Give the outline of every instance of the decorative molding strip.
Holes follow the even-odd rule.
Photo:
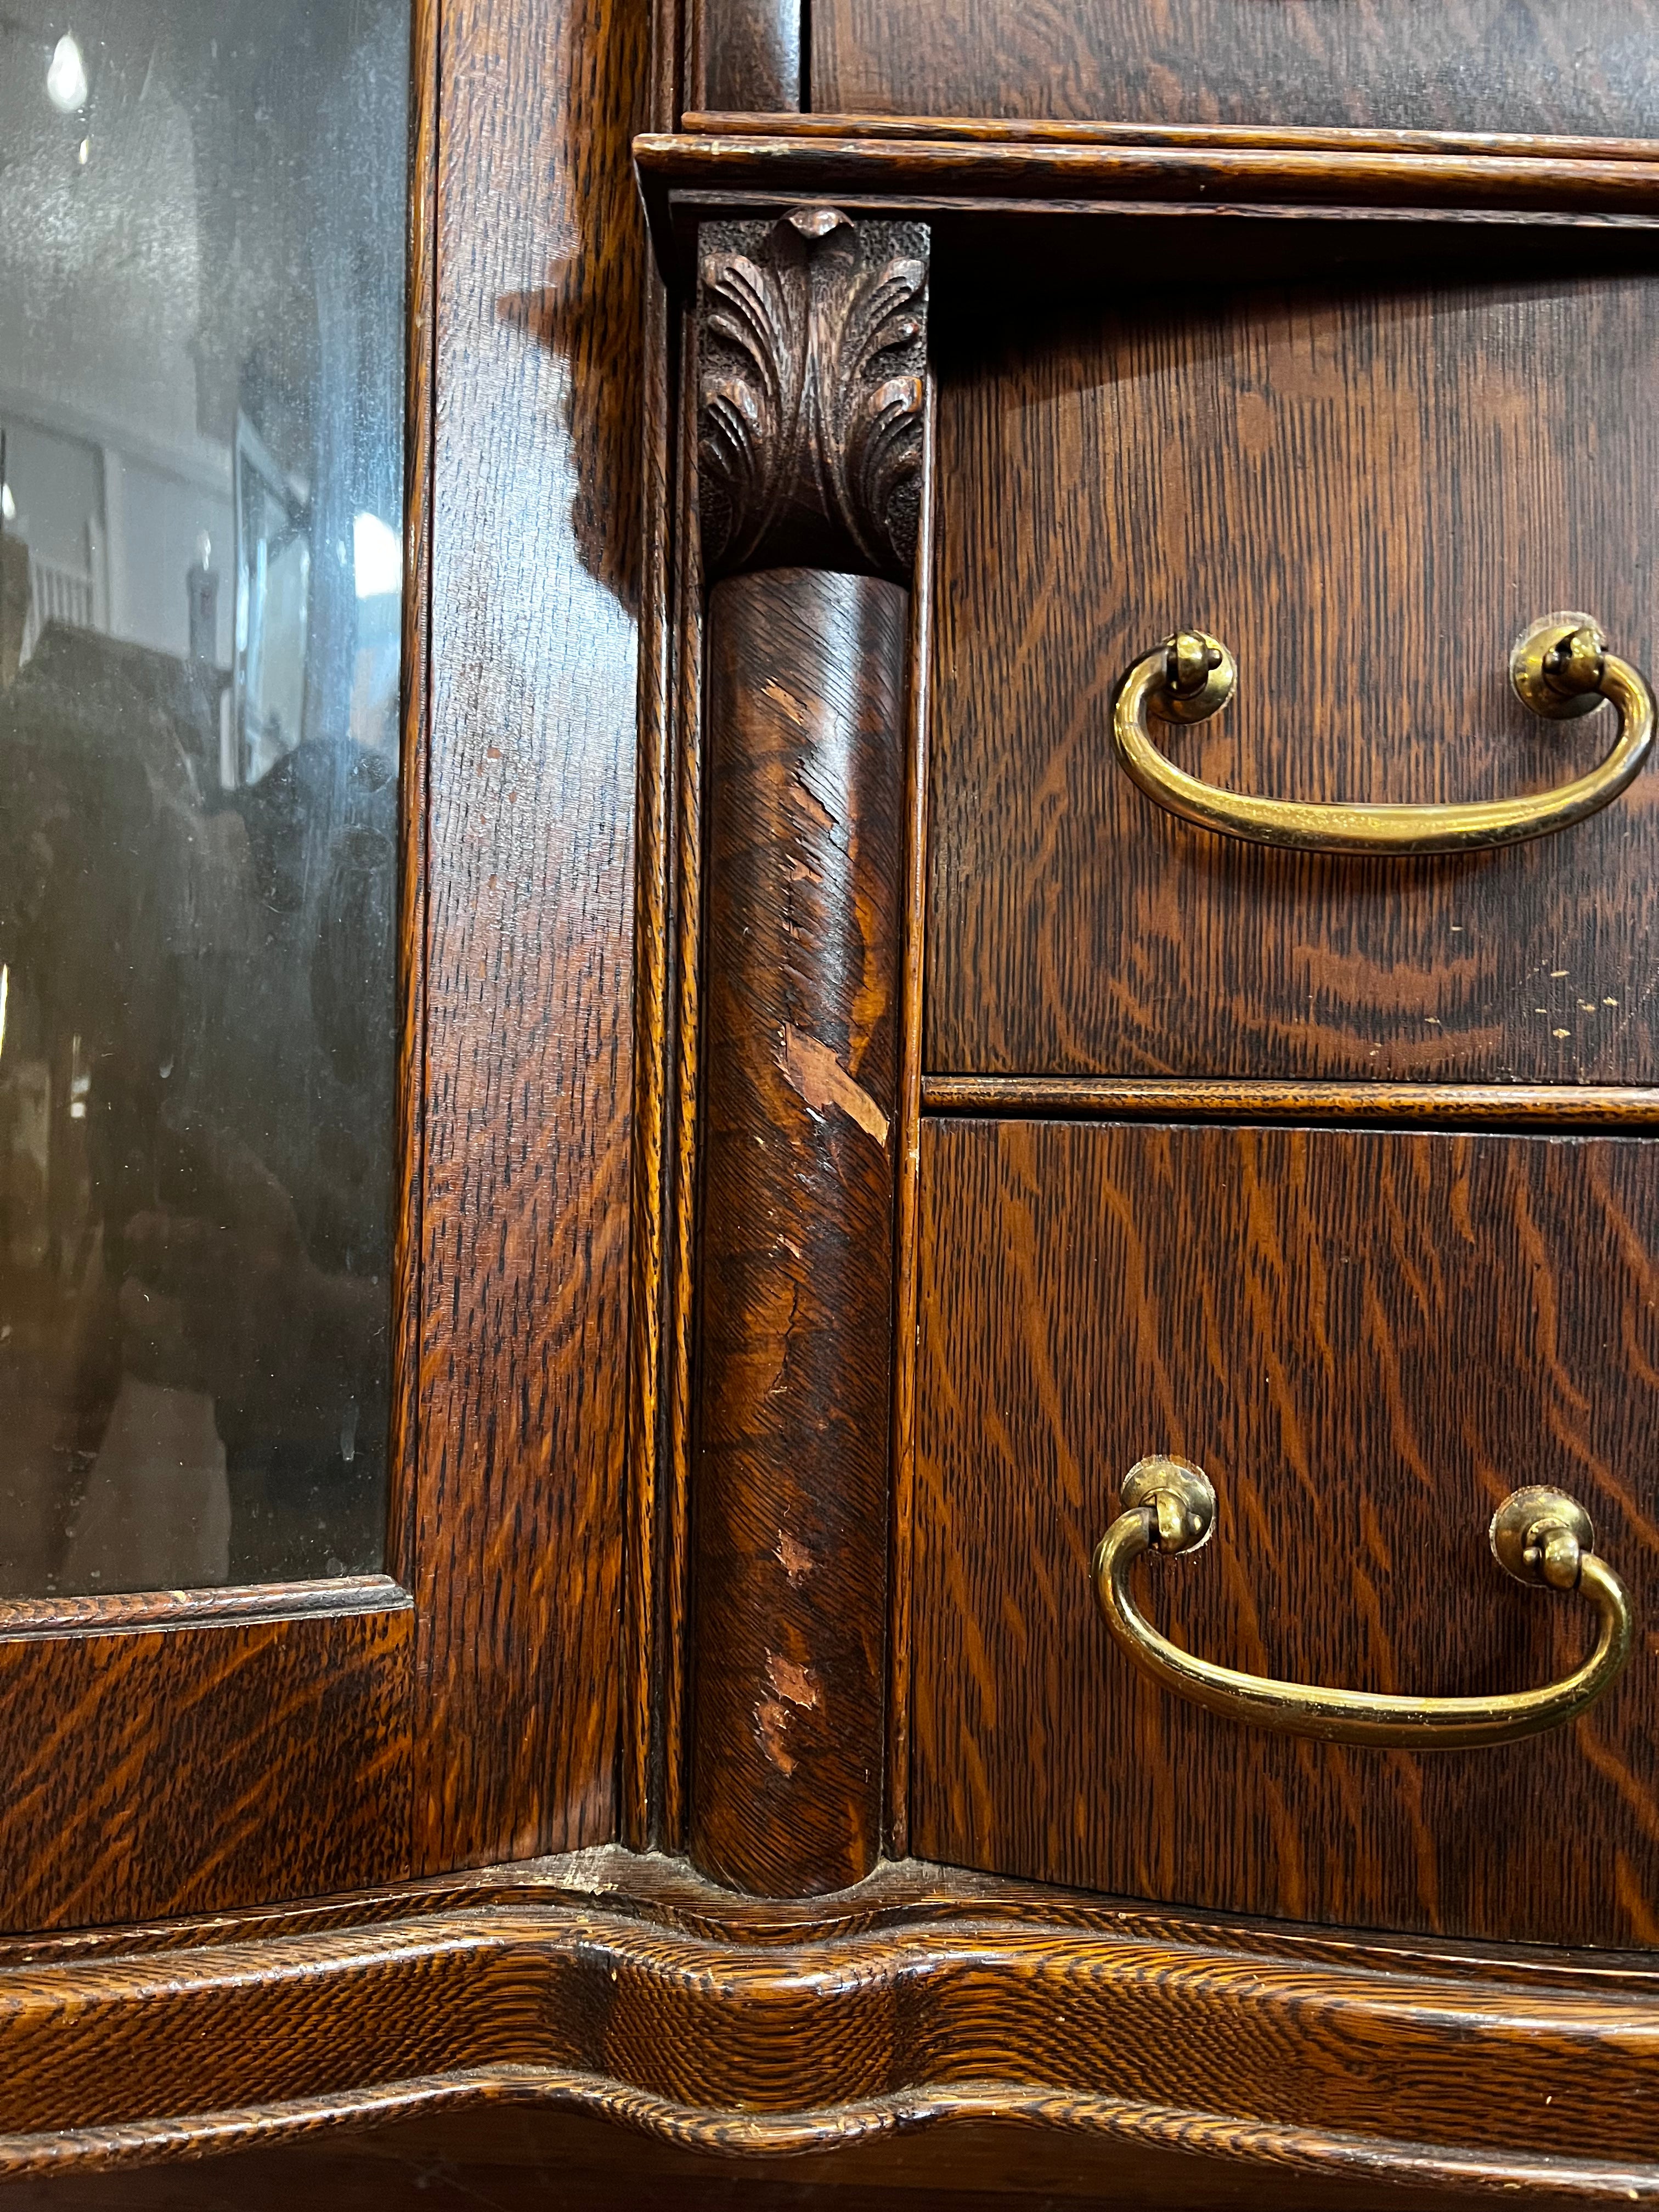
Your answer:
[[[64,1595],[48,1598],[0,1600],[0,1641],[185,1627],[322,1616],[333,1618],[411,1610],[412,1595],[386,1574],[367,1573],[331,1577],[185,1590]]]
[[[1316,125],[1133,123],[976,116],[939,117],[815,112],[784,115],[767,109],[690,109],[680,119],[680,131],[687,135],[728,138],[823,139],[1022,146],[1157,147],[1331,152],[1433,154],[1507,159],[1652,161],[1659,156],[1659,141],[1646,139]]]
[[[1472,1085],[1340,1081],[1237,1080],[937,1073],[922,1078],[922,1111],[933,1115],[1115,1120],[1263,1120],[1394,1125],[1401,1123],[1541,1130],[1650,1128],[1659,1123],[1659,1088],[1608,1085]]]
[[[341,2124],[360,2129],[443,2112],[512,2106],[581,2112],[681,2148],[729,2158],[766,2158],[842,2150],[902,2132],[1011,2121],[1048,2130],[1332,2180],[1428,2185],[1452,2197],[1526,2191],[1525,2204],[1659,2202],[1659,2171],[1581,2158],[1542,2159],[1500,2152],[1457,2155],[1428,2144],[1348,2131],[1254,2125],[1224,2116],[1133,2102],[1106,2094],[1030,2091],[1017,2081],[988,2080],[910,2090],[777,2114],[684,2106],[602,2074],[530,2066],[471,2069],[393,2082],[342,2097],[319,2097],[158,2122],[0,2138],[0,2179],[87,2166],[100,2170],[189,2160],[232,2150],[307,2141]]]
[[[797,566],[873,574],[907,582],[915,556],[921,464],[928,245],[926,227],[913,222],[854,222],[838,210],[799,208],[778,222],[709,223],[701,234],[699,319],[701,509],[704,551],[710,579],[760,567]]]
[[[1573,2200],[1659,2201],[1650,2109],[1659,2087],[1659,1978],[1624,1960],[1488,1957],[1304,1930],[1203,1924],[922,1867],[884,1867],[869,1884],[811,1909],[726,1899],[667,1863],[607,1851],[547,1869],[552,1881],[411,1899],[405,1916],[318,1927],[252,1917],[111,1953],[0,1970],[0,2175],[176,2159],[457,2105],[516,2102],[574,2107],[684,2145],[739,2155],[827,2148],[918,2125],[1000,2118],[1284,2168]],[[1353,2128],[1355,2069],[1387,2073],[1386,2133]]]

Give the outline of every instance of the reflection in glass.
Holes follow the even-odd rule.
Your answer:
[[[45,0],[7,0],[0,14],[0,1596],[175,1588],[357,1571],[381,1565],[386,1504],[393,1085],[409,0],[122,0],[72,21]]]

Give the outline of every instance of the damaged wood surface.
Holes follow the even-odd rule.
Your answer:
[[[786,568],[726,580],[710,596],[708,634],[708,811],[701,1365],[693,1502],[696,1618],[691,1696],[691,1850],[702,1870],[747,1890],[811,1894],[860,1879],[875,1862],[880,1831],[887,1479],[903,774],[901,735],[908,599],[902,587],[874,578]]]

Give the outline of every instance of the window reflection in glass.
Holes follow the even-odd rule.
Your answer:
[[[0,1596],[175,1588],[359,1571],[382,1563],[388,1397],[409,4],[394,0],[108,0],[73,18],[40,0],[4,0],[0,35]]]

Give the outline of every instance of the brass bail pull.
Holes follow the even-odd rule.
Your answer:
[[[1124,1510],[1100,1540],[1092,1562],[1096,1598],[1113,1637],[1140,1671],[1177,1694],[1224,1717],[1287,1734],[1335,1742],[1423,1750],[1469,1747],[1513,1741],[1563,1725],[1588,1710],[1608,1692],[1630,1658],[1634,1632],[1630,1601],[1620,1577],[1594,1553],[1594,1528],[1584,1509],[1564,1492],[1537,1486],[1514,1491],[1500,1505],[1488,1528],[1492,1550],[1503,1570],[1524,1585],[1582,1593],[1599,1617],[1600,1636],[1592,1655],[1568,1676],[1540,1687],[1488,1697],[1416,1697],[1379,1694],[1296,1683],[1241,1673],[1196,1656],[1164,1638],[1137,1608],[1128,1583],[1133,1563],[1148,1550],[1169,1556],[1197,1551],[1209,1540],[1216,1516],[1216,1493],[1202,1470],[1176,1459],[1157,1456],[1139,1461],[1121,1486]]]
[[[1316,804],[1232,793],[1179,769],[1152,740],[1150,719],[1182,726],[1207,720],[1228,702],[1237,685],[1237,664],[1221,641],[1200,630],[1182,631],[1133,664],[1121,684],[1114,710],[1114,744],[1120,763],[1138,787],[1158,805],[1191,824],[1224,836],[1290,849],[1399,857],[1500,847],[1551,835],[1585,818],[1617,799],[1639,771],[1653,739],[1656,711],[1651,690],[1635,667],[1607,651],[1601,629],[1586,615],[1562,611],[1532,623],[1514,646],[1509,667],[1512,689],[1532,712],[1549,719],[1574,718],[1611,701],[1619,717],[1617,738],[1601,763],[1584,775],[1547,793],[1512,799],[1444,805]]]

